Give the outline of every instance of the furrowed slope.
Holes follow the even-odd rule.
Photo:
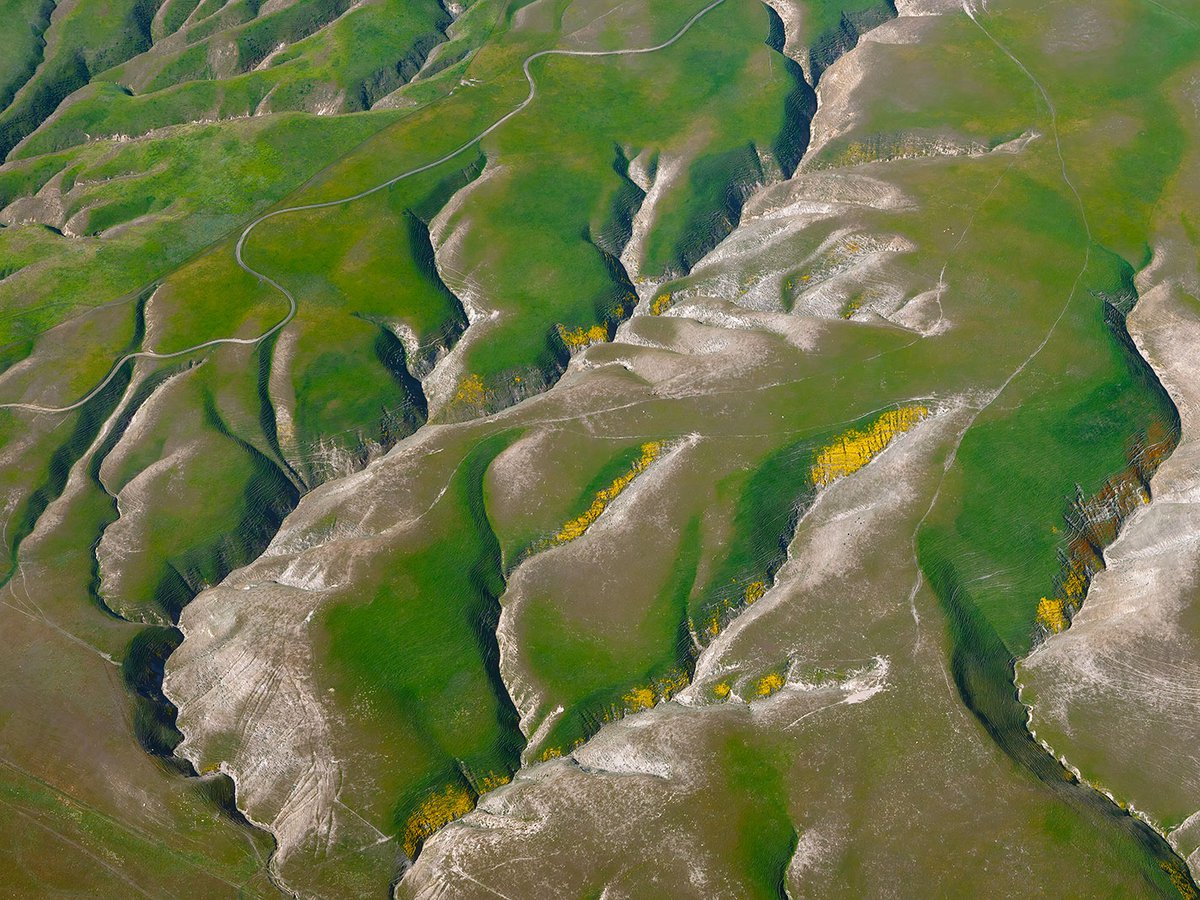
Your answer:
[[[1136,15],[1116,0],[1074,15],[1017,1],[966,11],[953,4],[531,2],[436,6],[169,2],[106,23],[114,44],[62,107],[52,84],[81,22],[62,6],[47,32],[45,62],[0,120],[15,135],[29,110],[52,104],[0,171],[5,349],[3,439],[9,615],[26,626],[20,665],[40,671],[59,644],[86,661],[71,678],[11,679],[6,745],[28,775],[63,791],[62,772],[100,772],[83,801],[145,837],[143,820],[113,815],[119,792],[144,787],[173,840],[158,856],[139,844],[103,876],[155,893],[176,891],[175,858],[230,890],[268,891],[262,832],[211,814],[229,801],[277,842],[268,867],[275,885],[312,896],[575,892],[857,896],[930,882],[959,893],[1038,889],[1147,896],[1195,886],[1162,836],[1077,779],[1032,738],[1013,684],[1014,662],[1079,612],[1115,538],[1178,439],[1176,409],[1126,331],[1159,198],[1185,168],[1187,136],[1168,100],[1197,50],[1189,27],[1167,11]],[[83,721],[106,736],[97,760],[37,748]],[[46,864],[44,844],[21,844],[12,867],[75,884],[79,870]],[[1139,76],[1127,81],[1098,60],[1102,48]],[[96,847],[126,847],[111,829],[97,829]],[[60,703],[64,711],[41,723],[27,711]]]

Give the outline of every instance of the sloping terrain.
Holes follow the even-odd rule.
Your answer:
[[[7,9],[31,27],[0,26],[0,333],[0,486],[5,554],[0,593],[8,647],[0,680],[1,869],[15,893],[177,896],[826,896],[926,895],[1200,896],[1194,488],[1195,199],[1200,18],[1181,2],[972,0],[481,0],[465,5],[405,0],[63,1]]]

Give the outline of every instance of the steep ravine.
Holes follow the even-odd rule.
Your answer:
[[[786,152],[780,154],[783,158],[781,162],[792,169],[804,152],[808,132],[807,121],[812,111],[812,104],[807,98],[811,98],[811,87],[806,93],[798,94],[799,99],[788,108],[789,116],[795,121],[787,130],[788,134]],[[345,478],[325,482],[324,489],[338,491],[343,489],[341,483]],[[404,444],[421,443],[421,436],[425,429],[421,428]],[[774,19],[772,27],[773,35],[779,30],[778,20]],[[729,223],[730,230],[736,227],[736,214]],[[472,329],[468,327],[465,337],[470,338]],[[779,44],[777,35],[770,39]],[[615,230],[624,231],[618,223]],[[789,524],[794,527],[795,519]],[[804,84],[801,77],[799,84]],[[624,276],[627,283],[629,276]],[[434,245],[438,243],[435,236]],[[438,374],[435,367],[434,376]],[[517,401],[523,398],[512,398]],[[409,362],[410,366],[412,362],[411,356]]]
[[[105,489],[99,473],[105,459],[120,442],[138,411],[180,369],[148,373],[138,371],[132,363],[126,363],[120,376],[112,380],[77,413],[75,427],[51,460],[51,483],[34,496],[30,513],[36,512],[17,536],[12,560],[19,565],[20,555],[28,546],[59,542],[65,528],[75,529],[74,549],[86,553],[98,546],[107,528],[118,519],[117,499]],[[131,640],[121,651],[108,655],[98,648],[92,648],[116,667],[114,680],[129,692],[131,736],[166,768],[189,780],[192,792],[211,803],[212,813],[246,825],[235,804],[232,782],[220,775],[200,776],[187,762],[172,755],[180,736],[174,728],[175,709],[162,696],[161,685],[164,660],[179,641],[178,631],[170,627],[153,626],[137,631],[130,628]],[[69,596],[68,602],[90,602],[106,616],[137,624],[137,620],[123,617],[107,603],[101,591],[98,571],[93,567],[82,597]],[[53,618],[45,618],[45,624],[71,638],[70,626],[63,630]],[[36,560],[45,551],[39,547],[32,551]],[[95,738],[101,747],[108,738],[100,735]],[[88,572],[72,560],[76,572]],[[123,729],[126,722],[115,722],[113,726]],[[75,637],[79,644],[92,645]]]
[[[1200,562],[1197,540],[1196,413],[1200,401],[1193,384],[1191,360],[1200,339],[1195,312],[1186,298],[1197,285],[1191,244],[1174,236],[1157,244],[1150,266],[1138,274],[1141,298],[1128,319],[1132,342],[1163,384],[1182,420],[1179,444],[1150,478],[1148,498],[1104,552],[1104,568],[1092,579],[1084,605],[1062,633],[1050,636],[1017,665],[1017,687],[1028,709],[1030,729],[1049,752],[1061,758],[1072,771],[1148,822],[1188,861],[1193,881],[1200,872],[1200,840],[1195,833],[1200,797],[1200,761],[1195,753],[1197,637],[1188,624],[1188,611],[1195,603],[1194,573]],[[1137,746],[1136,761],[1127,748]]]

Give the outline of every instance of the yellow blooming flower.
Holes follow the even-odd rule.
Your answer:
[[[775,673],[770,673],[758,680],[756,687],[756,694],[760,697],[767,697],[779,691],[785,685],[785,679],[781,674]]]
[[[623,698],[627,706],[631,711],[635,712],[650,708],[655,704],[656,700],[655,692],[650,687],[638,687],[626,694]]]
[[[1069,624],[1065,614],[1065,605],[1063,600],[1056,598],[1052,599],[1043,597],[1039,602],[1036,614],[1036,621],[1052,633],[1058,633],[1064,630]]]
[[[452,402],[459,403],[475,404],[484,400],[486,395],[485,387],[481,377],[477,374],[472,374],[464,378],[457,390]]]
[[[608,332],[605,326],[597,324],[585,329],[581,327],[570,331],[560,324],[558,328],[559,335],[570,350],[580,349],[594,343],[598,343],[606,341],[608,337]]]
[[[650,465],[663,451],[665,444],[661,442],[646,442],[641,447],[641,455],[633,464],[629,470],[619,476],[607,487],[598,492],[588,509],[582,514],[564,524],[553,540],[558,543],[565,543],[578,538],[597,520],[611,502],[634,481],[637,476],[647,469]]]
[[[410,817],[406,825],[403,840],[404,850],[410,858],[414,856],[422,843],[430,836],[442,827],[472,811],[475,805],[474,799],[464,786],[451,783],[444,790],[431,793]]]
[[[926,406],[909,406],[886,412],[865,430],[852,429],[819,452],[811,470],[812,482],[818,486],[827,486],[838,478],[858,471],[887,446],[896,435],[910,429],[928,414]]]

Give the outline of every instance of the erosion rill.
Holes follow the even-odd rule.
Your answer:
[[[11,0],[0,25],[0,530],[7,561],[0,587],[0,874],[13,896],[754,897],[1035,894],[1199,897],[1200,765],[1196,397],[1199,18],[1182,0],[987,0],[393,0],[224,3],[220,0]]]

